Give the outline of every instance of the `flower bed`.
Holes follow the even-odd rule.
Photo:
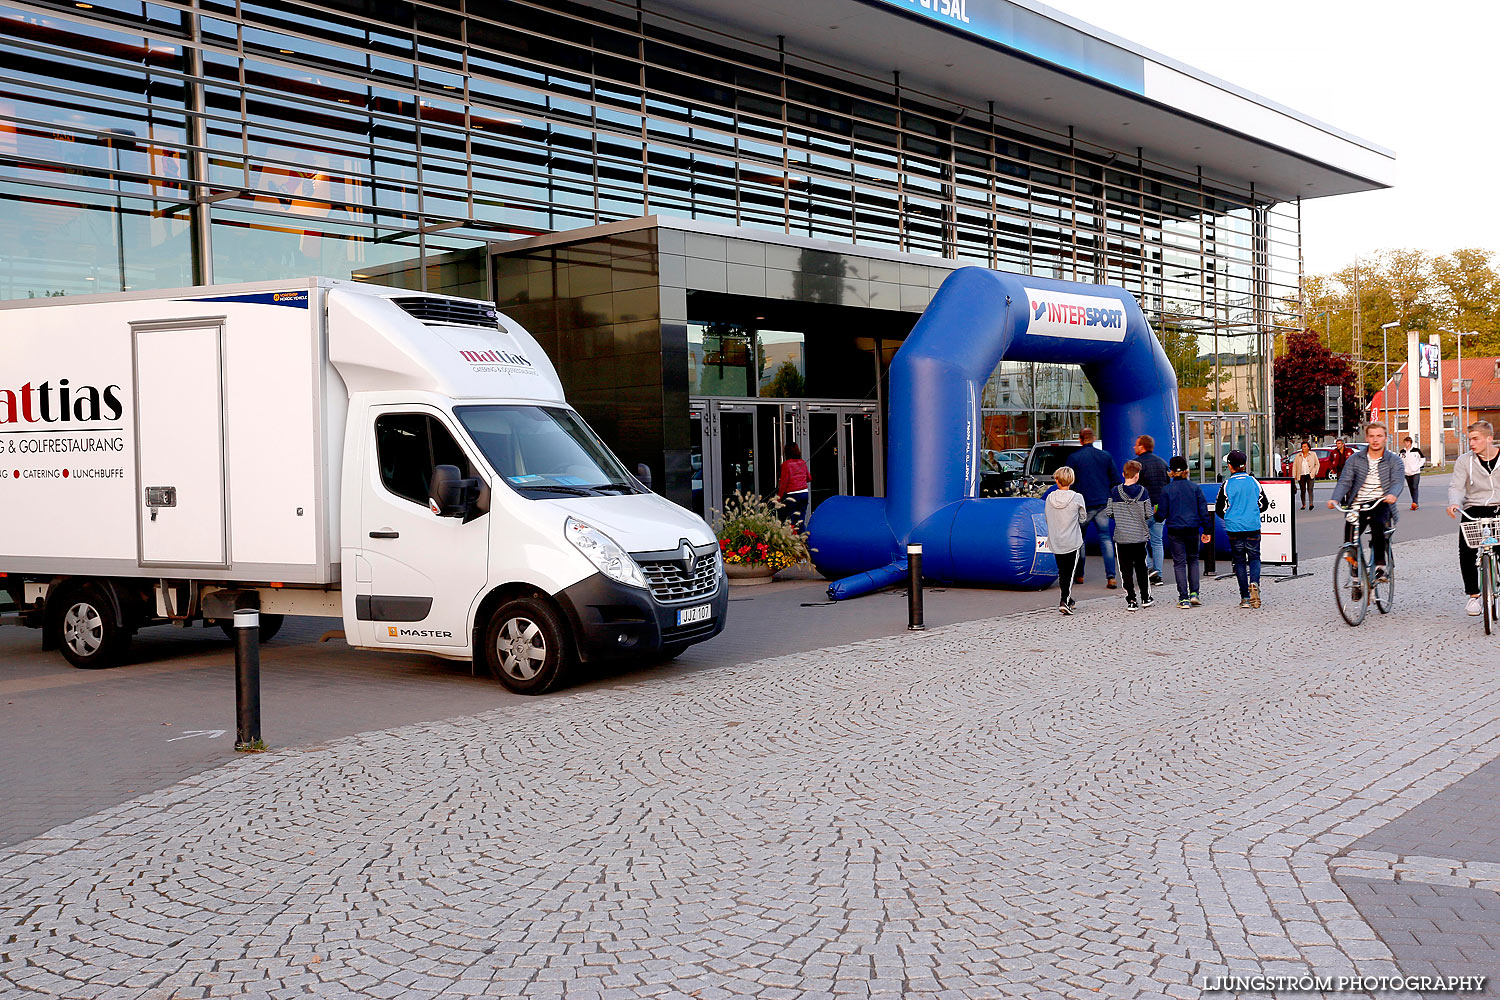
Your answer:
[[[758,496],[737,491],[725,504],[722,512],[714,510],[712,522],[726,564],[751,567],[764,566],[775,572],[806,560],[809,554],[805,536],[778,516],[775,504]]]

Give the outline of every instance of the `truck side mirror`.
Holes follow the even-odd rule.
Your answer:
[[[452,465],[436,465],[433,470],[429,485],[429,507],[434,514],[441,517],[457,517],[469,520],[480,486],[480,480],[463,478],[459,469]]]

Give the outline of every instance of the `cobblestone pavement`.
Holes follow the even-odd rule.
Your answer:
[[[1266,610],[1236,610],[1232,580],[1209,583],[1205,608],[1127,613],[1117,597],[1086,602],[1075,619],[1038,611],[696,673],[653,672],[634,681],[501,707],[471,718],[423,724],[241,759],[0,852],[0,993],[78,997],[316,996],[433,997],[1195,997],[1205,976],[1255,973],[1395,975],[1402,968],[1383,913],[1366,919],[1336,877],[1372,899],[1411,870],[1456,893],[1490,892],[1485,859],[1419,858],[1358,844],[1500,755],[1496,648],[1455,599],[1449,546],[1402,544],[1398,611],[1353,631],[1335,621],[1324,561],[1311,578],[1266,585]],[[1448,912],[1491,912],[1484,895]]]

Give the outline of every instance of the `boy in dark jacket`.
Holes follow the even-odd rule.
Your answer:
[[[1179,595],[1179,609],[1202,604],[1199,594],[1200,574],[1199,544],[1208,543],[1214,522],[1202,490],[1187,479],[1187,463],[1183,456],[1174,456],[1169,463],[1171,480],[1163,493],[1155,519],[1164,523]]]

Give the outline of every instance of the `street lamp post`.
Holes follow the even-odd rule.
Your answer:
[[[1398,320],[1381,325],[1383,352],[1383,363],[1382,367],[1383,385],[1388,386],[1390,381],[1388,349],[1388,331],[1400,325]],[[1386,416],[1382,412],[1382,419]],[[1383,403],[1385,394],[1383,390]]]
[[[1405,372],[1399,370],[1391,376],[1391,384],[1395,391],[1395,405],[1393,409],[1395,415],[1392,419],[1391,433],[1395,436],[1401,415],[1400,396],[1400,389]],[[1407,432],[1410,433],[1410,427]]]
[[[1457,344],[1457,353],[1458,377],[1460,381],[1463,377],[1462,364],[1462,337],[1467,336],[1477,335],[1478,331],[1472,330],[1470,331],[1455,331],[1455,337]],[[1460,426],[1454,431],[1461,447],[1467,427],[1467,421],[1464,417],[1465,409],[1462,396],[1460,396],[1459,405]]]

